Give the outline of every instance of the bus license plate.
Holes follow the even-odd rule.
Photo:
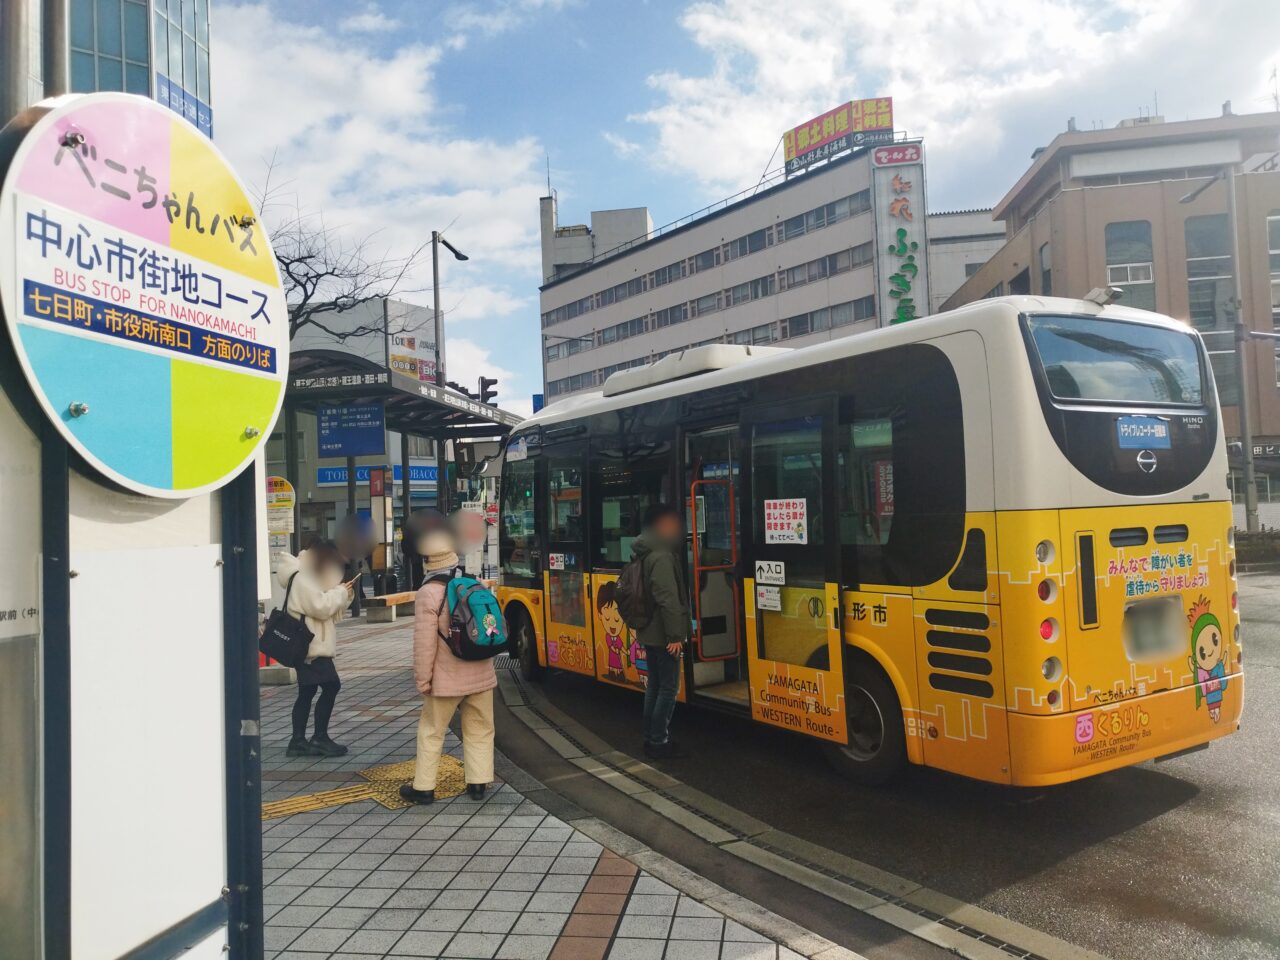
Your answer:
[[[1116,427],[1119,446],[1123,449],[1169,449],[1171,445],[1171,438],[1168,421],[1157,417],[1145,416],[1122,416],[1117,419]]]

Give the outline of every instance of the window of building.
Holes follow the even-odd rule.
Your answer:
[[[436,453],[434,440],[425,437],[415,436],[409,436],[409,453],[411,457],[424,458],[434,457]]]
[[[701,297],[694,301],[693,306],[693,316],[701,316],[715,312],[719,309],[720,305],[719,292]]]
[[[1000,297],[1004,295],[1005,290],[1003,281],[998,283],[985,294],[983,298],[987,299]]]
[[[536,459],[504,462],[501,491],[500,561],[503,574],[532,579],[540,573],[535,554],[537,547],[535,515],[536,501],[535,493]]]
[[[1221,402],[1228,405],[1239,402],[1234,357],[1234,288],[1229,221],[1226,214],[1212,214],[1187,218],[1184,228],[1187,256],[1186,267],[1188,282],[1189,313],[1192,324],[1201,331],[1213,367]]]
[[[1155,311],[1156,303],[1153,270],[1153,247],[1150,221],[1120,221],[1107,224],[1104,233],[1108,284],[1121,288],[1123,295],[1121,303],[1126,306]]]
[[[1052,276],[1049,244],[1047,242],[1041,245],[1038,256],[1040,273],[1040,295],[1045,296],[1052,296]]]
[[[698,254],[691,259],[691,273],[701,272],[712,268],[718,263],[719,257],[719,248],[713,248]]]
[[[685,261],[681,260],[667,266],[659,268],[653,272],[652,279],[652,286],[661,286],[680,279],[685,276]]]
[[[68,13],[70,18],[71,84],[74,92],[123,91],[149,96],[151,91],[148,27],[148,8],[145,0],[72,0]]]
[[[730,241],[726,246],[725,259],[730,261],[764,249],[766,245],[766,231],[764,228]]]
[[[965,277],[967,279],[973,276],[981,269],[984,264],[981,262],[968,262],[964,264]]]
[[[1009,291],[1011,295],[1026,295],[1031,293],[1031,281],[1030,268],[1025,268],[1012,278],[1009,285]]]
[[[655,317],[654,328],[661,328],[683,322],[688,319],[688,305],[683,302],[656,312]]]

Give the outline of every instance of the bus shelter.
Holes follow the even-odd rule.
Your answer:
[[[297,487],[300,474],[297,419],[300,412],[318,414],[321,407],[380,403],[386,428],[400,435],[399,460],[403,478],[401,507],[405,518],[411,514],[410,453],[409,437],[414,436],[435,440],[437,455],[437,507],[447,513],[453,495],[449,488],[449,465],[458,456],[459,442],[504,437],[522,420],[520,416],[479,401],[459,391],[413,377],[355,353],[324,349],[302,349],[292,352],[283,412],[286,478]],[[354,457],[347,457],[347,513],[356,513],[357,485]]]

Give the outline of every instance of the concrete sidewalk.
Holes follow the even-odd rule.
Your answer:
[[[343,683],[330,732],[352,752],[337,760],[286,759],[295,687],[266,687],[262,695],[264,809],[263,836],[267,957],[282,958],[436,957],[517,960],[792,960],[801,956],[838,960],[858,956],[694,875],[595,820],[575,820],[581,830],[554,815],[559,797],[499,757],[499,782],[480,804],[458,796],[423,807],[400,807],[387,766],[412,760],[420,702],[408,665],[412,621],[370,626],[360,619],[342,625],[338,661]],[[462,747],[451,733],[445,750],[457,756]]]

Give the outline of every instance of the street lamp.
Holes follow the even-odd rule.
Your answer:
[[[1234,166],[1224,166],[1214,177],[1179,199],[1182,204],[1191,204],[1214,183],[1221,179],[1226,179],[1228,194],[1228,228],[1230,233],[1232,253],[1232,291],[1231,306],[1234,322],[1235,363],[1238,394],[1238,413],[1241,439],[1245,493],[1245,515],[1247,532],[1257,532],[1259,524],[1252,431],[1247,391],[1247,369],[1245,346],[1251,335],[1244,320],[1240,273],[1242,268],[1237,227],[1237,200]]]
[[[466,261],[470,258],[452,245],[440,232],[433,230],[431,234],[435,332],[437,357],[436,368],[436,385],[442,387],[446,386],[445,367],[445,340],[444,325],[440,303],[439,274],[439,245],[443,244],[458,261]]]

